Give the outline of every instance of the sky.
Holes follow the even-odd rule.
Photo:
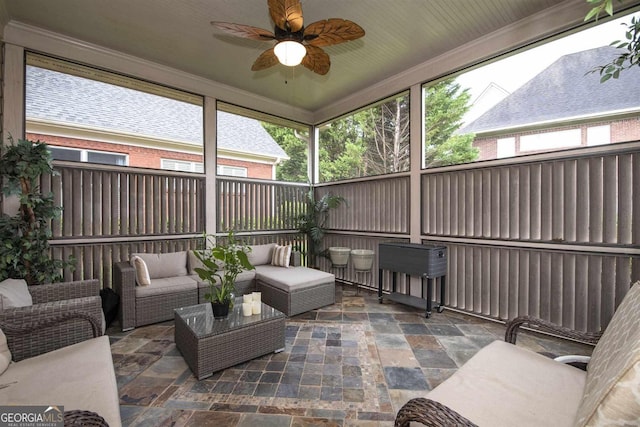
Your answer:
[[[511,93],[549,66],[560,57],[567,54],[607,45],[616,40],[624,39],[626,26],[631,20],[632,16],[640,17],[640,11],[571,35],[555,41],[526,51],[460,75],[455,79],[464,88],[469,88],[472,101],[492,82]]]

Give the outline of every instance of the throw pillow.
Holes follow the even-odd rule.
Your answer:
[[[0,332],[0,375],[5,372],[8,367],[10,363],[12,358],[10,350],[8,346],[7,340],[5,335],[1,329]]]
[[[25,279],[6,279],[0,283],[0,293],[1,307],[4,309],[11,307],[24,307],[33,305],[32,298],[30,294]]]
[[[146,286],[150,285],[150,278],[147,266],[144,260],[138,256],[135,255],[131,257],[131,265],[135,268],[136,272],[136,284],[139,286]]]
[[[273,254],[273,248],[277,245],[274,243],[268,243],[270,244],[253,245],[249,246],[250,251],[247,255],[249,261],[251,265],[255,266],[260,265],[265,265],[270,264]]]
[[[279,266],[287,268],[289,267],[292,249],[291,245],[283,246],[276,245],[273,251],[272,260],[271,264],[275,266]]]

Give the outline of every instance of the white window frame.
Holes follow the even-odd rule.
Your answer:
[[[204,163],[184,160],[173,159],[161,158],[161,169],[166,170],[178,171],[185,172],[204,173]],[[180,169],[173,167],[168,166],[168,162],[172,162],[174,164],[178,164],[184,166],[184,168]]]
[[[89,163],[88,160],[89,153],[104,154],[120,157],[124,158],[124,165],[113,165],[116,166],[128,166],[129,162],[129,156],[126,154],[106,151],[96,150],[82,149],[71,147],[58,146],[49,144],[49,148],[60,150],[64,150],[78,152],[80,153],[80,162]],[[110,165],[114,164],[108,163]]]

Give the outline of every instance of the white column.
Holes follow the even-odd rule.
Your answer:
[[[24,48],[9,43],[5,44],[4,73],[3,112],[3,132],[4,144],[9,144],[9,136],[13,137],[14,141],[24,138],[25,134],[24,125],[24,115],[25,111],[24,98]],[[10,215],[17,213],[19,203],[17,197],[10,197],[4,199],[2,206],[3,212]]]
[[[204,159],[205,181],[205,229],[208,234],[215,234],[217,231],[216,227],[217,205],[216,188],[217,148],[217,136],[216,132],[217,126],[217,122],[216,99],[209,97],[205,97],[204,102]]]
[[[409,234],[411,243],[421,243],[421,194],[420,190],[421,186],[422,151],[423,118],[422,105],[422,88],[419,83],[410,87],[410,151],[411,155],[410,174],[410,213]],[[420,296],[422,283],[422,278],[411,276],[410,284],[411,288],[411,295]]]

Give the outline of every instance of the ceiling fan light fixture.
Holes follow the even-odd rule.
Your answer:
[[[299,65],[302,61],[307,52],[305,46],[296,41],[288,40],[279,42],[274,48],[274,52],[278,59],[280,63],[286,66],[295,66]]]

